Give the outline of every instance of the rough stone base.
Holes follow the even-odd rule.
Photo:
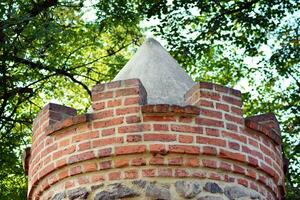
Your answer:
[[[260,194],[255,191],[252,191],[243,187],[243,186],[231,184],[225,184],[216,182],[200,180],[180,180],[173,182],[161,182],[145,180],[135,180],[125,183],[114,183],[94,185],[92,186],[80,187],[70,190],[46,195],[52,200],[74,200],[76,199],[99,200],[130,199],[130,200],[141,199],[161,200],[182,199],[205,200],[239,200],[254,199],[259,200],[264,199]]]

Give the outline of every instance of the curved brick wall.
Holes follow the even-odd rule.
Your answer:
[[[137,199],[235,199],[239,198],[248,199],[282,199],[284,194],[284,177],[280,134],[276,118],[271,114],[256,116],[244,119],[242,116],[240,91],[209,83],[199,83],[189,90],[185,96],[187,106],[183,107],[172,105],[147,105],[147,96],[144,88],[138,78],[97,85],[93,88],[92,104],[94,113],[77,116],[75,109],[55,104],[46,105],[33,123],[33,138],[31,150],[27,151],[24,161],[29,180],[28,199],[120,199],[124,198]]]

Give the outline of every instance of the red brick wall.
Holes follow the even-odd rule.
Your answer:
[[[191,179],[200,180],[213,180],[221,183],[240,185],[251,190],[257,191],[263,196],[269,199],[281,199],[284,188],[284,179],[280,136],[269,127],[264,124],[262,119],[243,119],[241,108],[242,104],[240,91],[209,83],[200,83],[191,88],[185,96],[187,106],[182,107],[173,105],[147,105],[147,97],[146,92],[140,81],[136,79],[131,79],[96,85],[92,90],[92,101],[93,113],[77,116],[74,109],[54,104],[50,104],[43,108],[33,124],[33,139],[28,166],[29,189],[28,194],[29,199],[46,199],[60,190],[67,190],[83,186],[90,186],[105,182],[126,182],[137,179],[156,180],[166,179],[171,180]]]

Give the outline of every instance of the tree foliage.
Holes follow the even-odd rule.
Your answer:
[[[144,31],[150,31],[163,40],[171,53],[196,81],[210,81],[233,87],[237,85],[248,85],[244,90],[244,109],[247,116],[267,112],[273,112],[278,116],[283,134],[285,155],[289,158],[290,166],[287,178],[290,190],[288,197],[291,199],[298,194],[294,187],[300,184],[300,145],[299,141],[300,121],[300,75],[299,66],[300,52],[299,43],[300,19],[299,2],[292,0],[237,0],[227,1],[163,0],[112,0],[108,1],[98,0],[93,1],[43,0],[28,1],[24,0],[5,0],[0,2],[0,141],[0,199],[24,199],[26,195],[26,180],[22,171],[20,156],[23,149],[30,143],[31,125],[33,118],[44,104],[52,99],[76,108],[83,112],[88,108],[91,85],[111,80],[122,67],[140,42]],[[86,2],[96,14],[96,20],[84,20],[84,16],[87,12]],[[141,28],[141,24],[147,24],[147,30]],[[250,66],[245,60],[255,60]]]
[[[128,23],[124,24],[106,20],[106,15],[102,19],[107,22],[97,21],[89,23],[82,19],[82,2],[68,1],[60,2],[55,0],[31,1],[9,1],[0,2],[0,58],[1,62],[0,73],[0,80],[1,84],[0,93],[0,163],[1,167],[0,176],[0,184],[1,188],[0,199],[25,199],[26,193],[26,180],[23,174],[20,157],[22,151],[30,142],[32,120],[43,105],[50,99],[54,99],[83,111],[89,106],[90,87],[96,83],[110,80],[121,67],[126,63],[128,56],[128,47],[138,41],[140,36],[139,28],[133,24]]]

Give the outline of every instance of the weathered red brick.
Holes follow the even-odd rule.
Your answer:
[[[243,146],[242,148],[243,152],[250,154],[255,157],[259,158],[263,160],[264,157],[262,153],[253,149],[248,148],[247,146]]]
[[[92,100],[93,102],[107,99],[112,98],[113,98],[114,94],[113,95],[113,91],[106,91],[108,92],[93,93],[92,96]]]
[[[70,181],[66,181],[65,184],[65,189],[67,189],[71,188],[75,186],[75,182],[72,180],[68,180]]]
[[[153,127],[154,131],[168,131],[169,129],[169,125],[165,124],[153,124]]]
[[[182,143],[192,143],[193,141],[193,136],[187,135],[179,135],[179,142]]]
[[[217,149],[215,147],[207,146],[203,146],[202,149],[202,154],[207,155],[217,155]]]
[[[110,82],[105,84],[108,89],[113,89],[121,87],[121,85],[122,81],[112,81],[114,82]]]
[[[91,148],[91,143],[92,142],[88,141],[86,142],[85,142],[78,144],[79,151],[82,151],[87,150]]]
[[[178,153],[193,154],[199,154],[200,152],[200,150],[198,146],[181,145],[169,145],[169,152],[174,153]]]
[[[76,175],[82,173],[82,171],[81,166],[74,166],[76,167],[71,167],[70,170],[69,175],[70,173],[70,176]]]
[[[108,128],[110,129],[105,129],[101,130],[101,134],[102,136],[106,136],[113,135],[115,132],[115,128]]]
[[[93,139],[92,144],[93,148],[106,146],[109,145],[116,144],[120,144],[124,142],[123,139],[123,137],[109,137],[111,138],[106,138],[94,140]]]
[[[92,172],[97,170],[97,166],[96,163],[83,163],[83,168],[84,172]]]
[[[69,172],[67,168],[66,170],[64,170],[58,173],[59,180],[61,180],[69,176]]]
[[[259,147],[258,144],[258,142],[250,138],[248,138],[248,140],[249,144],[257,148]]]
[[[118,158],[114,161],[115,165],[115,168],[119,168],[129,166],[129,160],[125,158]]]
[[[229,96],[223,95],[222,100],[233,105],[240,107],[242,106],[242,103],[240,99],[237,99]]]
[[[83,185],[89,183],[89,181],[88,177],[87,177],[81,176],[83,177],[78,177],[77,180],[79,184],[79,185]]]
[[[98,174],[94,174],[91,179],[92,184],[93,183],[98,182],[103,182],[105,180],[103,176],[103,175]]]
[[[98,152],[98,156],[101,158],[111,156],[112,154],[112,148],[103,148],[105,149],[100,149]]]
[[[241,142],[246,144],[247,143],[247,139],[246,137],[242,135],[237,133],[233,133],[226,131],[222,131],[223,136],[226,137],[236,140],[240,141]]]
[[[108,174],[109,180],[119,180],[121,177],[121,172],[112,172]]]
[[[227,171],[231,171],[232,170],[231,165],[232,167],[232,164],[225,162],[221,161],[220,164],[219,168],[224,170]]]
[[[253,170],[248,168],[246,174],[248,176],[254,179],[255,181],[256,179],[256,175],[257,173]]]
[[[217,162],[213,160],[211,160],[203,159],[202,162],[204,167],[213,168],[217,168]]]
[[[140,97],[129,97],[125,99],[124,104],[125,106],[129,105],[138,104],[140,103],[141,99]]]
[[[174,131],[178,132],[193,133],[197,133],[201,134],[203,133],[203,129],[202,128],[197,126],[181,125],[173,125],[175,124],[171,125],[171,130]]]
[[[48,137],[50,136],[46,137],[45,142],[46,147],[47,146],[52,144],[54,142],[54,138],[52,137]]]
[[[155,175],[155,169],[142,169],[142,176],[147,177],[154,177]]]
[[[138,171],[136,170],[127,170],[129,171],[125,171],[124,174],[124,178],[127,179],[134,179],[138,178]]]
[[[224,176],[224,181],[233,183],[234,181],[235,183],[235,178],[226,174]]]
[[[213,90],[215,84],[208,82],[200,82],[199,85],[200,83],[200,88],[202,89],[205,88],[203,89],[208,89]]]
[[[233,170],[236,174],[237,173],[245,175],[245,169],[241,166],[234,164],[233,166]]]
[[[258,181],[264,184],[266,184],[266,182],[267,178],[265,176],[261,175],[259,175]]]
[[[132,158],[131,165],[134,166],[142,166],[146,165],[146,159],[142,158],[134,158],[133,160]]]
[[[94,120],[95,119],[103,119],[113,117],[114,113],[113,115],[114,111],[112,110],[105,110],[95,113],[92,114]]]
[[[271,167],[267,165],[263,162],[260,162],[260,167],[261,169],[272,177],[276,176],[275,175],[275,172]]]
[[[131,79],[127,79],[123,81],[124,85],[128,87],[129,86],[141,86],[141,81],[139,79],[133,78]]]
[[[240,150],[240,146],[239,143],[234,142],[230,142],[229,140],[228,145],[230,149],[232,149],[236,150]]]
[[[138,113],[140,111],[140,107],[136,107],[137,106],[133,107],[129,107],[121,108],[116,109],[116,114],[119,115],[125,115],[129,114]]]
[[[207,107],[214,108],[214,105],[212,101],[208,101],[208,100],[201,99],[199,102],[200,106],[203,107]]]
[[[134,154],[138,153],[142,153],[146,152],[146,145],[132,145],[128,146],[123,146],[115,147],[115,154],[118,155]]]
[[[66,139],[59,142],[59,148],[68,146],[70,143],[70,139]]]
[[[139,132],[148,131],[150,130],[150,126],[149,124],[145,125],[147,124],[139,124],[137,125],[131,125],[119,127],[118,130],[119,133],[128,133]]]
[[[241,117],[237,117],[232,115],[226,114],[225,115],[225,119],[232,122],[239,124],[242,124],[240,125],[244,124],[244,119]]]
[[[231,152],[224,149],[220,149],[220,157],[223,158],[229,159],[237,161],[244,162],[246,161],[246,159],[245,155],[242,154],[237,152]]]
[[[213,136],[214,136],[218,137],[220,134],[220,130],[212,128],[205,128],[205,131],[206,135]]]
[[[212,119],[202,118],[196,118],[196,123],[200,125],[210,126],[215,127],[224,127],[224,122],[222,121]]]
[[[171,106],[167,104],[156,104],[158,105],[154,105],[154,111],[157,113],[165,113],[170,112],[171,108]],[[175,112],[176,108],[180,108],[178,106],[174,109],[173,107],[173,112],[174,110]],[[179,109],[180,111],[182,110],[180,109]]]
[[[149,149],[151,153],[158,154],[156,153],[161,154],[163,155],[167,153],[167,150],[164,144],[151,144],[150,147],[150,149]]]
[[[254,190],[258,191],[258,188],[257,183],[251,182],[250,184],[250,188]]]
[[[240,108],[235,107],[231,107],[231,112],[238,115],[242,116],[243,114],[242,109]]]
[[[180,116],[179,118],[179,122],[186,123],[191,123],[193,121],[194,117],[186,116]]]
[[[228,93],[229,89],[228,87],[221,85],[219,85],[215,84],[215,90],[219,92],[226,93]]]
[[[210,178],[208,179],[217,180],[221,180],[221,176],[219,174],[212,172],[210,173],[209,173],[208,177]]]
[[[176,168],[175,171],[175,177],[188,177],[189,175],[188,171],[185,169],[180,168]]]
[[[122,99],[112,99],[114,100],[109,100],[107,103],[107,107],[117,107],[122,105]]]
[[[134,123],[138,123],[142,121],[141,120],[139,116],[134,115],[132,116],[127,116],[126,119],[126,123],[130,124]]]
[[[71,156],[68,161],[68,163],[72,164],[72,163],[84,161],[85,160],[89,160],[95,158],[94,152],[92,151],[87,151],[89,152],[85,152],[75,155]]]
[[[168,161],[168,165],[174,165],[178,166],[183,165],[183,158],[181,157],[175,157],[173,158],[169,158]]]
[[[200,110],[200,114],[204,116],[209,117],[220,119],[222,119],[222,113],[218,111],[210,110],[202,108]]]
[[[222,110],[226,112],[229,112],[229,106],[225,104],[220,103],[216,103],[216,109],[218,110]]]
[[[139,88],[135,87],[136,88],[127,88],[116,90],[116,97],[124,96],[137,95],[139,94]]]
[[[143,121],[145,122],[154,121],[163,122],[176,121],[176,120],[175,116],[171,116],[159,115],[144,115],[143,117]]]
[[[206,172],[196,171],[198,172],[194,172],[190,175],[193,177],[198,179],[202,179],[207,177],[207,173]]]
[[[108,161],[103,161],[99,163],[99,169],[101,170],[108,169],[112,168],[112,161],[110,160],[106,160]]]
[[[119,117],[115,118],[107,120],[97,121],[92,124],[94,124],[94,128],[106,128],[106,127],[118,125],[123,123],[124,117]]]
[[[144,137],[144,141],[158,141],[167,142],[176,141],[176,135],[174,134],[157,134],[159,133],[149,134],[151,133],[147,134],[145,132]]]
[[[75,153],[76,147],[77,146],[74,145],[66,147],[61,150],[57,151],[58,152],[53,153],[53,155],[52,159],[55,160],[58,158],[65,156],[63,155],[68,155],[73,153],[74,151]]]
[[[56,166],[56,168],[60,168],[67,165],[67,161],[66,158],[63,158],[61,159],[55,162],[57,163],[55,164]],[[36,171],[35,169],[34,171]]]
[[[242,186],[248,187],[248,181],[245,179],[240,178],[236,180],[239,182],[237,183],[242,185],[244,185]]]
[[[153,105],[143,105],[142,108],[142,112],[145,113],[151,113],[155,112],[155,106]]]
[[[184,163],[185,166],[190,167],[198,167],[199,165],[199,158],[185,158]]]
[[[158,176],[163,177],[172,177],[172,168],[159,168],[158,171]]]
[[[260,148],[262,152],[270,157],[272,157],[273,159],[274,156],[271,150],[267,148],[263,145],[260,145]]]
[[[196,142],[202,144],[207,144],[219,146],[224,147],[226,146],[226,140],[222,139],[209,137],[201,136],[197,136],[196,138]]]
[[[156,156],[152,156],[150,159],[149,164],[152,165],[163,165],[164,163],[164,157],[160,155],[154,155]]]
[[[142,135],[127,135],[127,142],[138,142],[142,141]]]
[[[48,147],[44,150],[42,151],[41,156],[44,157],[45,157],[49,154],[55,151],[56,149],[57,151],[58,145],[59,144],[55,143],[54,144]]]
[[[226,123],[226,129],[233,131],[237,131],[236,132],[238,131],[238,126],[234,124],[230,123]]]
[[[266,163],[267,164],[271,166],[272,166],[272,159],[268,158],[270,157],[265,156],[264,159]]]
[[[200,91],[200,98],[205,98],[219,101],[221,97],[219,93],[208,91]]]
[[[249,156],[248,157],[248,161],[249,165],[254,167],[258,167],[258,160],[256,158]]]

